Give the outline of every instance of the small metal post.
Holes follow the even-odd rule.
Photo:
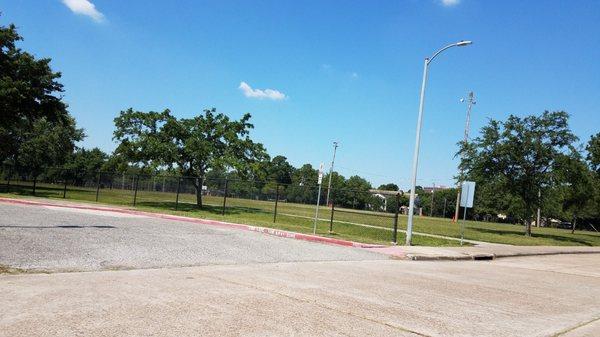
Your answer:
[[[137,194],[139,182],[139,175],[136,175],[134,179],[134,183],[135,187],[134,196],[133,205],[135,208],[137,199]]]
[[[277,216],[278,203],[279,195],[279,190],[280,186],[281,185],[277,184],[276,189],[276,197],[275,201],[274,214],[273,221],[275,224]]]
[[[67,180],[65,177],[64,182],[63,195],[63,199],[67,198],[66,197],[67,187]]]
[[[225,215],[226,205],[227,196],[228,190],[228,179],[226,179],[225,182],[224,195],[223,200],[222,213],[223,217]]]
[[[313,230],[313,234],[316,234],[318,218],[318,212],[320,201],[321,188],[321,184],[319,184],[317,199],[317,203],[316,205],[314,223]]]
[[[467,209],[468,201],[464,203],[464,205],[463,220],[461,224],[461,237],[460,244],[462,247],[463,243],[464,235],[464,230],[466,218]],[[464,186],[466,186],[465,200],[467,200],[468,197],[470,192],[469,189],[469,185],[465,184]]]
[[[36,193],[36,189],[37,177],[36,175],[34,178],[33,185],[33,187],[32,192],[34,196]]]
[[[335,207],[334,205],[335,201],[332,196],[330,201],[331,203],[331,212],[329,228],[329,234],[332,234],[333,232],[333,225],[334,215]]]
[[[463,219],[462,225],[461,228],[461,239],[460,244],[462,247],[463,243],[464,235],[464,230],[466,219],[467,207],[462,207],[464,208]]]
[[[397,238],[398,224],[398,220],[400,205],[400,193],[397,193],[396,196],[396,208],[393,223],[393,244],[397,244]]]
[[[97,182],[96,196],[95,201],[98,202],[99,197],[100,183],[101,173],[98,173]]]
[[[178,177],[177,189],[176,196],[176,201],[175,210],[178,210],[178,206],[180,190],[181,181],[181,177]]]

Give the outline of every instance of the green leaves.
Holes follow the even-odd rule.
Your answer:
[[[83,139],[84,135],[82,130],[77,128],[74,120],[68,113],[66,104],[62,102],[62,98],[55,95],[63,91],[63,86],[57,81],[61,76],[59,72],[53,72],[50,66],[50,58],[38,59],[16,47],[16,42],[22,39],[13,24],[7,27],[0,26],[0,162],[8,161],[15,165],[21,165],[35,175],[40,174],[45,168],[63,164],[74,148],[74,143]]]
[[[243,177],[248,175],[255,168],[255,164],[269,157],[261,143],[254,143],[249,136],[250,130],[254,127],[249,122],[251,115],[246,113],[239,121],[233,120],[213,108],[204,110],[203,114],[190,118],[184,118],[178,119],[172,115],[168,109],[161,112],[142,112],[131,109],[122,112],[115,120],[115,130],[113,139],[120,142],[115,154],[125,157],[132,164],[150,170],[155,170],[161,167],[176,167],[182,175],[203,177],[210,170],[222,170],[228,168],[236,170],[239,176]]]
[[[545,112],[539,116],[520,117],[512,115],[504,121],[491,120],[481,131],[480,135],[469,144],[462,144],[460,153],[463,157],[460,166],[466,171],[466,178],[478,182],[476,210],[496,213],[506,213],[524,220],[533,216],[533,210],[542,203],[538,198],[538,190],[550,190],[558,185],[556,170],[561,169],[555,164],[566,154],[574,149],[573,143],[578,140],[568,127],[568,115],[565,111]]]

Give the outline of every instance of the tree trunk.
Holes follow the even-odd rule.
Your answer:
[[[576,226],[576,222],[577,218],[575,215],[573,218],[572,225],[572,229],[571,234],[574,234]]]
[[[531,236],[531,223],[532,219],[528,219],[527,221],[526,219],[526,230],[525,235],[527,236]]]
[[[196,203],[199,208],[202,208],[203,204],[202,203],[202,193],[203,181],[203,177],[198,177],[200,178],[196,178],[196,184],[195,182],[196,192],[196,196],[197,200]]]

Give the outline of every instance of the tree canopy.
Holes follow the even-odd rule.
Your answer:
[[[541,206],[542,202],[538,195],[554,189],[560,184],[558,171],[564,168],[559,164],[562,158],[575,152],[574,142],[578,139],[568,127],[568,115],[565,111],[545,112],[538,116],[533,115],[521,118],[513,115],[509,116],[506,121],[490,120],[488,124],[482,128],[480,135],[470,143],[462,144],[461,153],[462,159],[460,164],[468,179],[478,182],[477,204],[478,210],[493,211],[497,214],[505,212],[520,219],[526,223],[526,234],[531,235],[531,220],[537,207]]]
[[[147,112],[135,111],[130,108],[115,118],[114,139],[120,142],[115,152],[133,164],[152,171],[159,167],[175,167],[181,175],[199,177],[193,182],[197,192],[197,205],[202,206],[201,190],[205,174],[210,170],[228,168],[234,169],[240,176],[246,176],[256,169],[259,162],[268,157],[262,144],[254,142],[248,134],[253,127],[249,122],[251,115],[246,113],[240,120],[232,120],[227,116],[212,109],[207,109],[200,115],[190,118],[175,118],[168,109],[161,112]]]
[[[12,25],[0,27],[0,162],[9,164],[36,176],[47,168],[64,163],[75,147],[75,142],[82,140],[84,136],[83,130],[77,128],[75,121],[67,111],[67,106],[57,94],[63,92],[63,86],[58,81],[62,74],[52,71],[49,58],[36,59],[33,55],[22,50],[15,45],[23,38],[17,33],[16,26]]]

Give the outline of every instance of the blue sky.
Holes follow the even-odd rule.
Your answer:
[[[64,99],[88,136],[82,145],[111,151],[116,145],[112,142],[113,118],[123,109],[154,110],[171,109],[178,117],[189,117],[211,106],[236,118],[249,111],[253,116],[254,138],[264,143],[271,155],[284,154],[294,166],[331,161],[332,141],[340,141],[336,167],[345,176],[360,174],[375,184],[394,181],[406,189],[410,177],[423,59],[445,44],[465,39],[474,40],[473,46],[448,50],[431,65],[426,100],[418,184],[451,184],[458,162],[453,157],[463,133],[466,106],[458,100],[474,90],[477,100],[472,119],[472,135],[490,118],[504,119],[508,114],[525,115],[550,110],[565,110],[572,114],[571,127],[583,142],[600,129],[600,1],[498,1],[450,0],[362,1],[208,1],[0,0],[1,24],[15,23],[26,40],[19,45],[39,57],[51,57],[54,69],[63,72]],[[239,88],[244,81],[246,91]]]

